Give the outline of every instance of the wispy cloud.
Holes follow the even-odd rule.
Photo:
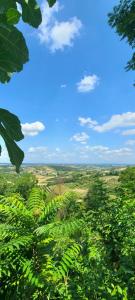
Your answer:
[[[83,153],[88,155],[93,154],[91,155],[95,157],[95,161],[96,160],[100,158],[103,163],[103,161],[110,162],[126,162],[124,161],[130,158],[133,154],[133,153],[132,149],[128,147],[124,147],[118,148],[113,149],[109,147],[100,145],[93,146],[89,146],[89,145],[83,148]]]
[[[88,126],[89,128],[93,128],[99,123],[97,121],[93,120],[91,119],[93,118],[88,117],[90,118],[79,117],[78,119],[81,126]]]
[[[112,130],[116,128],[126,127],[135,126],[135,112],[127,112],[127,113],[112,115],[112,116],[109,121],[101,125],[96,125],[94,129],[99,132],[106,132]],[[135,133],[135,130],[134,131]]]
[[[133,148],[128,147],[112,148],[108,146],[102,145],[82,145],[82,143],[71,151],[64,151],[60,149],[58,147],[54,149],[49,149],[45,146],[34,147],[30,147],[26,153],[25,157],[25,161],[30,162],[36,162],[41,163],[39,162],[45,163],[49,162],[58,163],[77,163],[81,162],[88,163],[104,163],[102,162],[111,163],[126,163],[135,162],[135,153]]]
[[[67,86],[67,84],[61,84],[60,88],[61,87],[62,88],[66,88]]]
[[[31,147],[28,149],[28,153],[31,153],[36,154],[34,153],[38,154],[37,153],[41,154],[42,153],[43,154],[47,152],[48,148],[44,146],[39,146],[41,147]]]
[[[91,75],[85,76],[80,80],[81,81],[77,83],[77,88],[78,92],[82,93],[86,93],[91,91],[94,90],[99,83],[99,78],[98,76],[94,74],[95,75]]]
[[[58,1],[57,1],[55,5],[51,8],[50,9],[47,3],[43,3],[42,6],[42,23],[39,28],[38,32],[38,36],[41,42],[41,43],[45,44],[49,47],[52,52],[54,52],[57,50],[62,50],[66,47],[72,47],[74,43],[75,38],[78,36],[82,27],[82,22],[76,17],[74,17],[66,21],[58,21],[56,17],[56,15],[60,12],[61,8]]]
[[[80,133],[78,133],[72,136],[70,140],[73,141],[78,142],[82,144],[86,144],[89,138],[89,135],[88,135],[84,132]]]
[[[135,140],[134,140],[130,139],[132,140],[127,140],[125,143],[126,145],[133,146],[135,145]]]
[[[131,135],[135,135],[135,129],[129,129],[131,130],[126,130],[122,132],[122,135],[126,136]]]
[[[45,130],[45,126],[42,122],[38,121],[32,123],[28,123],[22,124],[22,131],[25,136],[35,136],[37,135],[44,130]]]
[[[102,124],[99,124],[96,120],[92,120],[92,118],[88,117],[89,118],[79,117],[78,119],[80,123],[81,126],[85,126],[91,128],[96,131],[100,133],[107,132],[116,129],[124,128],[135,126],[135,112],[127,112],[125,113],[112,115],[110,119],[106,122]],[[122,135],[135,135],[135,129],[130,129],[122,132]]]

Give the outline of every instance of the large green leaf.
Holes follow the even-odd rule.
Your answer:
[[[20,19],[21,14],[19,13],[17,9],[13,8],[9,8],[7,11],[6,15],[7,21],[8,24],[13,25],[18,23]]]
[[[47,0],[50,7],[52,7],[56,2],[56,0]]]
[[[12,8],[16,9],[17,8],[16,3],[14,0],[0,0],[0,14],[2,14],[6,13],[8,9]]]
[[[0,133],[4,140],[7,148],[11,163],[16,166],[16,171],[19,172],[19,168],[22,162],[24,157],[24,153],[23,152],[18,146],[15,142],[16,141],[20,141],[24,137],[21,130],[21,125],[19,120],[17,116],[4,109],[0,109]]]
[[[21,130],[21,126],[20,121],[17,116],[11,113],[7,110],[3,109],[0,109],[0,121],[5,128],[7,133],[11,138],[12,139],[16,141],[19,141],[23,139],[24,137]]]
[[[24,158],[24,154],[23,152],[14,141],[8,134],[5,128],[1,125],[0,126],[0,133],[5,142],[5,144],[7,148],[11,163],[16,166],[16,172],[19,172],[19,169],[22,162]]]
[[[36,28],[39,26],[42,20],[41,12],[39,7],[36,1],[34,0],[17,0],[17,2],[21,4],[22,8],[22,17],[23,21],[31,25]]]
[[[14,26],[0,23],[0,81],[4,83],[5,82],[10,80],[11,74],[12,73],[21,71],[23,68],[23,64],[27,62],[29,57],[28,52],[28,50],[25,41],[21,32],[16,28]]]

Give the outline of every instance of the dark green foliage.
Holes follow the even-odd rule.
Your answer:
[[[2,177],[4,176],[0,176],[0,195],[4,195],[7,188],[7,181]]]
[[[37,4],[35,0],[27,0],[29,1],[21,0],[16,1],[12,0],[1,0],[0,3],[0,82],[5,83],[9,81],[13,73],[19,72],[23,69],[23,65],[29,60],[29,55],[25,40],[22,33],[18,29],[15,25],[16,25],[19,21],[22,16],[23,21],[26,22],[34,27],[38,27],[42,21],[40,9]],[[19,141],[24,138],[21,129],[20,123],[17,117],[9,112],[1,109],[0,112],[0,134],[4,140],[6,145],[11,163],[16,166],[16,171],[19,172],[19,168],[22,162],[24,157],[24,153],[18,146],[14,141]],[[18,2],[22,7],[22,14],[18,11],[17,4]]]
[[[2,221],[0,228],[1,243],[0,248],[1,262],[1,282],[2,288],[0,292],[1,297],[8,299],[47,299],[48,296],[51,299],[63,299],[64,295],[68,294],[68,289],[66,292],[65,282],[69,277],[68,273],[72,273],[76,266],[81,248],[75,236],[82,226],[81,220],[75,221],[68,219],[66,224],[61,220],[60,222],[56,222],[57,230],[54,226],[54,222],[56,214],[61,207],[66,205],[72,197],[72,194],[65,194],[65,196],[59,196],[55,198],[47,204],[45,199],[43,199],[40,189],[33,189],[28,202],[24,206],[24,201],[16,196],[1,198],[0,203],[0,213]],[[63,233],[61,238],[61,232]]]
[[[28,60],[28,51],[26,46],[25,41],[21,32],[13,26],[9,24],[0,24],[0,54],[1,52],[0,61],[0,80],[2,83],[7,82],[10,80],[11,76],[12,73],[21,71],[23,67],[23,64],[27,62]]]
[[[134,300],[135,290],[134,280],[135,278],[135,256],[134,252],[135,246],[135,202],[134,193],[130,191],[130,195],[124,194],[113,199],[108,195],[106,189],[98,174],[91,179],[90,190],[83,204],[78,201],[76,194],[70,193],[53,198],[50,201],[38,186],[34,187],[26,201],[16,194],[9,196],[0,196],[0,253],[1,281],[0,298],[13,300],[24,299],[51,299],[49,300],[59,299],[110,300]],[[134,178],[134,168],[129,168],[121,174],[119,183],[122,188],[125,178],[127,183]]]
[[[106,203],[108,199],[107,192],[105,186],[104,187],[103,183],[98,174],[93,178],[93,179],[91,184],[89,188],[89,190],[85,199],[86,203],[86,205],[87,209],[91,210],[95,210],[96,211]]]
[[[20,21],[21,17],[23,21],[36,28],[39,26],[42,20],[41,12],[36,0],[1,0],[0,3],[0,82],[5,83],[9,82],[13,73],[19,72],[23,70],[23,66],[29,59],[29,52],[24,38],[22,33],[17,29],[16,24]],[[23,139],[23,135],[21,131],[20,123],[17,117],[9,112],[1,109],[0,112],[0,134],[4,140],[7,149],[11,163],[16,166],[16,171],[19,172],[19,169],[24,157],[24,153],[18,146],[14,141],[19,141]],[[56,0],[48,0],[49,7],[51,7],[55,4]],[[18,11],[18,6],[16,5],[20,3],[22,11]],[[1,153],[1,145],[0,147],[0,155]]]
[[[20,194],[24,199],[28,199],[30,193],[32,188],[36,186],[37,185],[37,181],[36,177],[32,174],[28,173],[24,173],[24,174],[19,175],[16,180],[15,182],[14,191],[15,192]]]
[[[121,173],[119,179],[120,185],[120,189],[122,193],[122,195],[124,194],[133,197],[135,196],[135,167],[129,167],[125,170],[121,172],[123,173]]]
[[[52,7],[56,2],[56,0],[47,0],[50,7]]]
[[[128,198],[124,197],[112,199],[105,194],[105,189],[99,179],[95,179],[88,199],[87,205],[87,224],[89,224],[90,236],[93,235],[93,242],[89,235],[89,231],[87,234],[87,240],[89,252],[89,257],[93,258],[87,266],[87,276],[85,288],[87,288],[88,281],[93,282],[93,290],[91,290],[91,299],[102,299],[102,297],[106,299],[134,299],[135,287],[133,282],[135,274],[133,268],[135,261],[135,257],[133,253],[135,248],[135,233],[133,229],[135,222],[135,202],[133,198],[128,200]],[[94,204],[92,206],[92,199],[94,200]],[[99,193],[98,190],[98,185],[99,187]]]
[[[40,25],[42,18],[40,9],[36,1],[34,0],[24,1],[26,0],[17,0],[17,2],[21,4],[22,10],[22,17],[23,21],[27,23],[36,28]]]
[[[126,39],[126,40],[132,48],[133,50],[135,47],[135,0],[120,0],[120,3],[116,6],[114,7],[113,12],[109,14],[109,23],[112,27],[116,29],[116,31],[122,39]],[[135,53],[133,53],[133,55],[131,59],[128,63],[126,69],[129,70],[135,70]]]
[[[42,19],[40,10],[35,0],[28,0],[30,1],[20,0],[16,1],[10,0],[2,0],[0,3],[0,50],[1,54],[0,61],[0,81],[4,83],[9,81],[13,72],[19,72],[23,69],[23,65],[28,61],[29,57],[28,50],[26,45],[25,40],[21,32],[14,25],[19,22],[21,16],[23,20],[34,27],[38,27],[40,24]],[[17,1],[21,5],[22,9],[22,14],[18,11],[17,6]]]
[[[16,166],[16,171],[19,172],[19,168],[22,162],[24,157],[24,153],[23,152],[18,146],[15,141],[19,141],[24,138],[21,130],[21,125],[19,120],[18,117],[8,111],[4,109],[0,109],[0,134],[4,140],[5,144],[7,148],[11,163]]]

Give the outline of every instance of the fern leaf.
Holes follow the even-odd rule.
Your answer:
[[[75,243],[69,247],[65,252],[60,262],[58,268],[57,266],[57,271],[56,271],[54,276],[57,278],[61,279],[62,277],[65,278],[68,274],[69,270],[71,269],[73,270],[78,257],[81,250],[80,244],[79,246],[77,243]]]
[[[28,209],[33,212],[34,217],[35,216],[39,216],[42,212],[44,209],[45,204],[43,198],[41,189],[37,188],[33,188],[30,194],[28,201]]]
[[[35,285],[34,286],[39,288],[43,288],[43,284],[40,281],[37,275],[36,276],[33,270],[33,265],[32,261],[28,260],[24,260],[22,270],[23,268],[23,275],[25,279],[26,277],[28,281],[31,285]]]
[[[42,214],[40,218],[40,221],[42,221],[46,219],[47,217],[48,216],[55,212],[59,209],[63,207],[65,206],[63,205],[67,205],[67,203],[71,201],[72,198],[72,201],[74,196],[75,198],[75,194],[70,192],[71,193],[66,193],[63,195],[57,196],[50,201],[49,202],[45,207],[44,212]]]
[[[19,237],[15,239],[12,239],[8,242],[4,244],[1,244],[0,251],[1,254],[7,252],[5,251],[9,251],[11,252],[16,251],[17,248],[18,250],[23,247],[27,247],[31,244],[32,238],[32,236],[26,236],[24,237]]]
[[[28,222],[28,223],[33,222],[33,217],[31,213],[32,212],[29,212],[26,208],[22,209],[21,208],[13,207],[11,203],[11,206],[10,204],[6,205],[8,204],[0,204],[0,213],[2,217],[5,217],[5,220],[11,223],[13,222],[13,223],[18,220],[25,223]]]
[[[72,220],[68,220],[61,222],[56,222],[49,224],[47,224],[36,229],[36,234],[39,236],[43,234],[47,234],[53,236],[55,238],[57,236],[70,236],[74,234],[79,230],[83,229],[84,223],[82,219],[75,220],[70,219]]]
[[[22,197],[18,194],[15,194],[9,197],[3,197],[0,199],[0,203],[2,203],[9,206],[13,208],[18,208],[22,210],[25,210],[26,209],[24,204],[23,201],[24,201]]]

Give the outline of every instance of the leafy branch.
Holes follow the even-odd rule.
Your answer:
[[[23,66],[29,59],[29,53],[24,36],[18,29],[16,26],[21,19],[36,29],[41,23],[42,19],[41,12],[40,8],[35,0],[16,0],[1,0],[0,3],[0,83],[8,83],[11,78],[13,73],[19,72],[23,70]],[[0,134],[4,140],[9,156],[11,163],[16,166],[16,171],[19,172],[19,168],[24,158],[24,152],[20,149],[16,143],[24,138],[21,130],[21,126],[18,117],[6,110],[0,109]],[[51,7],[55,4],[56,0],[48,0],[49,7]],[[20,11],[17,4],[21,5],[21,13]],[[2,150],[0,145],[0,155]]]

